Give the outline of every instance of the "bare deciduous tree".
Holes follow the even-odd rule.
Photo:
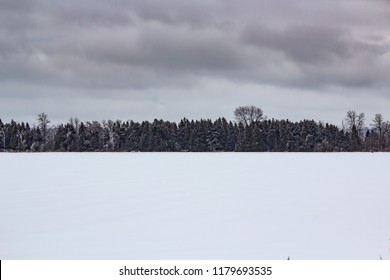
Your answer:
[[[351,110],[347,112],[347,115],[345,119],[345,125],[343,124],[345,129],[349,131],[352,131],[353,127],[355,126],[355,127],[361,137],[362,130],[363,132],[365,118],[365,114],[363,112],[358,114],[353,110]]]
[[[245,125],[249,125],[254,122],[260,121],[266,118],[263,113],[263,109],[253,106],[241,106],[237,108],[236,108],[234,112],[235,117],[238,123],[241,123]]]
[[[375,116],[373,120],[373,124],[371,125],[373,125],[375,129],[377,129],[379,133],[380,133],[382,129],[384,124],[384,120],[382,114],[378,113],[376,114],[375,115]]]
[[[373,123],[372,125],[376,131],[377,131],[379,136],[378,143],[378,148],[380,148],[382,142],[383,130],[385,123],[382,114],[378,113],[374,116]]]
[[[40,113],[38,116],[37,120],[38,122],[38,127],[40,128],[44,142],[46,141],[47,127],[50,122],[50,120],[48,120],[48,115],[44,113]]]

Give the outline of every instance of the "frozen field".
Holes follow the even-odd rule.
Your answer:
[[[389,259],[390,235],[390,154],[382,153],[301,153],[64,153],[10,154],[0,153],[0,259],[286,259],[289,255],[293,259],[380,259]]]

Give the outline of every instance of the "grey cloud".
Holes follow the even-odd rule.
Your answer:
[[[273,62],[282,65],[286,60],[296,67],[297,72],[301,73],[296,80],[290,81],[289,85],[296,85],[306,87],[320,87],[338,85],[348,87],[370,87],[376,85],[389,86],[388,80],[382,75],[389,70],[390,64],[386,61],[382,59],[382,56],[389,52],[390,42],[383,41],[383,37],[377,35],[376,38],[382,38],[373,43],[365,41],[355,37],[352,31],[344,27],[309,25],[295,25],[282,29],[271,29],[264,26],[256,25],[247,27],[242,34],[242,39],[244,43],[251,45],[260,50],[267,50],[270,52],[279,52],[280,56]],[[288,75],[287,71],[281,71],[280,78],[284,74]],[[277,76],[274,83],[283,82],[283,78],[278,81]],[[284,70],[281,66],[280,70]]]
[[[84,40],[80,37],[80,44],[82,55],[94,61],[119,64],[132,66],[147,67],[155,69],[163,69],[167,71],[182,71],[198,69],[210,70],[236,68],[241,64],[237,49],[239,47],[236,43],[234,38],[230,38],[228,34],[222,34],[207,30],[197,31],[190,31],[184,28],[168,29],[164,26],[146,26],[141,30],[126,29],[120,30],[101,30]],[[101,40],[102,37],[109,40]]]
[[[224,17],[220,12],[220,1],[210,0],[187,1],[175,0],[165,0],[157,2],[152,0],[136,1],[138,0],[129,0],[130,6],[129,10],[138,18],[145,21],[158,22],[169,25],[185,25],[193,27],[202,27],[207,28],[214,25],[217,25]]]
[[[261,48],[267,48],[283,52],[288,57],[298,62],[313,64],[324,63],[329,63],[337,59],[346,59],[350,54],[350,48],[348,44],[348,33],[345,29],[320,26],[312,26],[300,25],[298,26],[292,26],[284,30],[272,29],[262,26],[249,26],[243,33],[243,41]]]
[[[11,56],[16,53],[19,46],[17,45],[13,42],[11,42],[0,37],[0,56],[4,59]]]
[[[81,28],[89,28],[93,30],[94,28],[103,26],[109,28],[114,28],[118,26],[133,25],[134,23],[132,17],[131,11],[127,8],[120,5],[116,5],[116,2],[122,2],[120,1],[109,1],[105,2],[97,1],[92,4],[87,1],[77,5],[70,1],[63,1],[51,8],[51,14],[54,16],[53,21],[61,26],[68,27],[73,26],[77,26]]]
[[[13,12],[27,11],[31,11],[33,6],[33,2],[28,0],[2,0],[0,3],[0,8],[2,11]]]
[[[270,86],[283,89],[300,89],[317,90],[322,93],[333,86],[347,90],[361,88],[382,96],[388,96],[390,85],[387,75],[390,70],[390,34],[388,30],[390,22],[388,1],[328,1],[220,0],[183,1],[179,0],[145,1],[127,0],[99,1],[86,0],[80,1],[44,0],[24,1],[4,0],[0,2],[0,82],[27,86],[49,87],[47,96],[60,95],[63,88],[75,90],[86,96],[109,96],[111,91],[122,90],[134,93],[138,91],[175,89],[186,94],[188,88],[195,89],[201,87],[205,80],[228,81],[237,85],[253,84]],[[0,97],[10,94],[1,90]]]
[[[207,72],[232,69],[242,66],[242,60],[237,50],[239,46],[236,45],[235,39],[230,37],[229,34],[222,34],[211,31],[206,31],[200,32],[196,31],[180,30],[178,32],[163,30],[153,30],[150,32],[146,31],[144,35],[140,36],[139,47],[141,63],[145,62],[151,66],[158,66],[161,68],[184,70],[203,70]]]

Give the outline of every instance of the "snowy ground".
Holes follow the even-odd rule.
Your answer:
[[[286,259],[288,255],[293,259],[369,259],[390,258],[390,182],[389,178],[390,154],[380,153],[155,153],[62,153],[10,154],[0,153],[0,259]]]

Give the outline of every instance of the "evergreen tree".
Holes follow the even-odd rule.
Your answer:
[[[358,131],[355,125],[354,126],[353,124],[352,129],[350,136],[350,151],[358,151],[359,149],[360,143],[360,139]]]

